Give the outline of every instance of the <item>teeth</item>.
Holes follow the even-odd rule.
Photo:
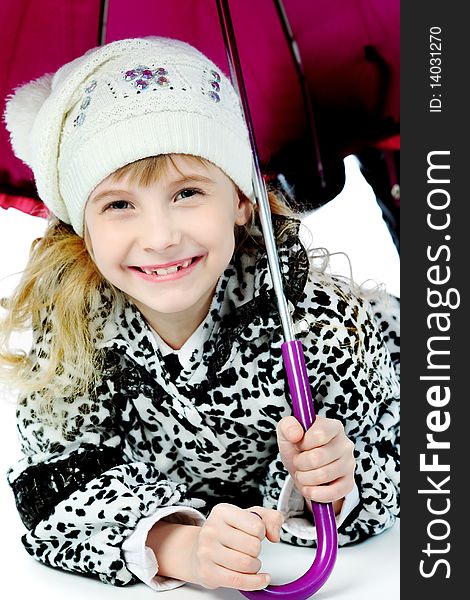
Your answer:
[[[176,272],[178,269],[179,268],[175,265],[167,268],[164,268],[156,269],[155,273],[158,275],[164,275]]]
[[[187,259],[179,264],[166,268],[161,268],[154,270],[143,267],[140,269],[148,275],[152,275],[157,274],[155,275],[161,276],[177,272],[181,268],[187,268],[191,263],[191,259]]]

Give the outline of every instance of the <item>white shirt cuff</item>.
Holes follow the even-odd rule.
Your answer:
[[[133,574],[144,583],[156,591],[170,590],[184,585],[184,581],[157,575],[158,571],[158,564],[154,552],[145,545],[148,534],[153,525],[162,519],[173,522],[184,524],[201,526],[207,520],[199,511],[192,507],[180,505],[174,505],[158,509],[153,515],[140,519],[132,534],[126,539],[122,546],[126,565]],[[195,500],[191,500],[194,505]]]
[[[295,486],[293,478],[289,475],[286,479],[280,494],[277,509],[284,515],[285,521],[282,527],[282,530],[301,539],[308,540],[317,540],[317,535],[316,528],[313,523],[309,519],[305,517],[305,500]],[[336,517],[336,525],[338,529],[346,518],[359,503],[359,492],[356,484],[352,491],[346,495],[340,512]]]

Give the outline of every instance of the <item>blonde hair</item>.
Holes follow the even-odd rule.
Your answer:
[[[43,237],[33,242],[28,262],[18,285],[12,295],[1,302],[6,314],[0,323],[0,379],[17,390],[21,396],[41,392],[43,403],[42,410],[52,415],[52,401],[57,396],[83,395],[97,379],[96,367],[101,368],[101,356],[95,345],[89,315],[100,308],[105,290],[113,291],[102,278],[88,252],[84,242],[68,225],[54,218],[50,223]],[[32,328],[34,337],[34,352],[29,354],[22,350],[11,348],[11,337],[14,332],[24,331]],[[74,365],[74,375],[71,379],[64,377],[64,365]]]
[[[1,301],[7,315],[0,321],[0,380],[18,391],[20,396],[37,395],[37,414],[56,416],[54,406],[58,398],[73,398],[86,394],[97,383],[103,370],[103,351],[96,347],[101,332],[93,329],[92,322],[97,311],[109,311],[124,295],[105,280],[95,264],[86,229],[84,239],[78,236],[70,226],[53,217],[43,237],[33,242],[28,262],[18,286],[9,299]],[[112,175],[118,180],[127,175],[130,182],[145,186],[159,179],[170,160],[176,166],[170,154],[143,159],[122,167]],[[256,208],[253,204],[252,222],[235,230],[235,253],[252,252],[263,246],[262,236],[256,226]],[[31,329],[35,336],[34,352],[29,354],[11,347],[12,334]],[[268,195],[272,214],[288,217],[287,223],[295,223],[294,214],[280,196],[270,191]],[[190,157],[205,163],[204,159]]]

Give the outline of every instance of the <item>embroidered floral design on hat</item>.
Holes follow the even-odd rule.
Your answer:
[[[74,127],[81,126],[85,120],[86,116],[85,110],[90,106],[91,100],[91,95],[95,89],[97,85],[97,80],[92,80],[84,90],[86,94],[82,101],[80,105],[80,111],[75,118],[73,122]]]
[[[202,93],[210,98],[215,102],[220,102],[221,98],[219,93],[221,88],[220,84],[221,80],[220,74],[214,70],[210,70],[209,72],[205,71],[204,73],[205,79],[205,83],[202,87]]]
[[[170,85],[170,81],[167,76],[169,71],[163,67],[159,67],[155,69],[151,69],[150,67],[140,65],[134,68],[129,69],[123,72],[123,77],[125,81],[130,82],[135,89],[139,92],[148,89],[151,84],[163,87],[167,87]]]
[[[92,80],[89,85],[85,88],[85,92],[88,94],[92,93],[95,89],[97,85],[97,81],[96,80]]]

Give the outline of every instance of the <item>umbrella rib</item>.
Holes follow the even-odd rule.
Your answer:
[[[248,128],[253,158],[253,182],[254,192],[258,202],[260,217],[269,265],[285,340],[286,342],[294,340],[293,323],[289,311],[286,297],[284,292],[275,239],[272,228],[270,207],[265,184],[260,171],[257,146],[252,123],[238,52],[234,31],[227,0],[217,0],[217,5],[230,71],[233,84],[240,98],[242,111]]]

